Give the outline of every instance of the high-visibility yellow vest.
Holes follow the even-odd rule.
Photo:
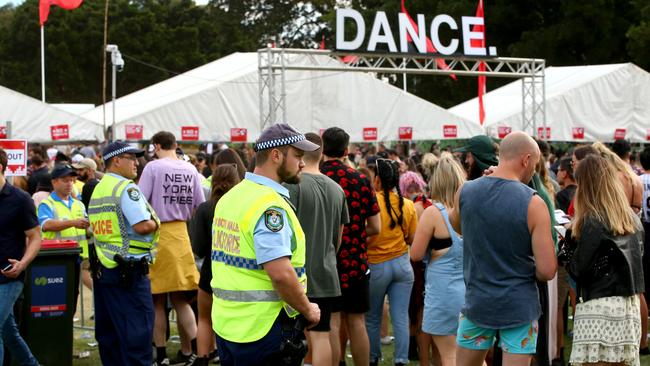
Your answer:
[[[73,194],[77,199],[81,200],[82,193],[83,187],[85,183],[84,182],[77,179],[73,185]]]
[[[108,268],[114,268],[118,265],[114,260],[114,255],[119,254],[125,258],[130,255],[139,255],[151,253],[152,258],[155,258],[155,251],[159,236],[159,230],[154,231],[151,242],[142,241],[129,238],[127,230],[127,222],[121,208],[121,197],[124,190],[133,181],[114,177],[109,174],[105,174],[97,185],[92,195],[88,208],[89,220],[93,230],[97,255],[102,265]],[[141,196],[154,220],[160,225],[160,221],[144,196]]]
[[[58,220],[70,220],[83,219],[85,216],[85,210],[81,201],[72,198],[72,205],[69,209],[63,202],[55,200],[51,195],[40,202],[49,207],[53,214],[53,219]],[[69,240],[76,241],[82,249],[81,258],[88,259],[88,243],[85,229],[79,229],[74,227],[70,227],[61,231],[43,231],[42,235],[44,239]]]
[[[300,283],[306,291],[306,277],[304,268],[305,256],[305,236],[298,220],[292,208],[274,189],[245,179],[234,187],[220,199],[215,209],[212,231],[212,283],[213,292],[212,321],[214,330],[221,337],[231,342],[246,343],[257,341],[267,334],[283,307],[292,318],[298,313],[285,304],[274,289],[271,280],[265,270],[257,264],[253,236],[256,224],[270,207],[282,208],[286,213],[283,225],[290,225],[293,233],[291,240],[292,249],[291,264],[296,272]]]
[[[201,184],[203,188],[209,191],[211,190],[212,178],[212,176],[210,176],[206,178],[203,177],[203,175],[200,175],[201,179]]]

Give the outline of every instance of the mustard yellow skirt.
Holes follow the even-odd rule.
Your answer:
[[[196,266],[187,229],[186,223],[182,221],[164,222],[160,227],[160,236],[155,261],[150,267],[150,277],[152,294],[159,294],[171,292],[194,290],[198,288],[199,273]]]

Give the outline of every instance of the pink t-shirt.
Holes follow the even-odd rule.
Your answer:
[[[180,160],[167,158],[150,161],[145,167],[138,184],[144,196],[149,202],[162,222],[177,221],[187,221],[191,216],[194,209],[206,200],[202,189],[198,171],[190,163]]]

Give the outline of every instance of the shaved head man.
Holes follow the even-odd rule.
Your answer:
[[[465,304],[462,310],[457,337],[457,364],[461,366],[481,365],[489,349],[493,346],[497,333],[500,335],[504,366],[529,364],[536,349],[538,325],[541,309],[536,281],[547,281],[553,278],[557,267],[551,230],[551,224],[547,206],[534,190],[526,185],[532,178],[540,158],[540,151],[535,141],[523,132],[513,132],[502,141],[499,151],[499,163],[492,174],[466,183],[456,193],[454,208],[449,215],[456,232],[463,235],[464,277],[466,288]]]

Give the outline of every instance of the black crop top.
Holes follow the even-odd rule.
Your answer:
[[[432,237],[429,243],[428,248],[430,250],[440,250],[445,249],[451,247],[452,243],[452,241],[451,237],[449,238],[440,239],[438,238]]]

